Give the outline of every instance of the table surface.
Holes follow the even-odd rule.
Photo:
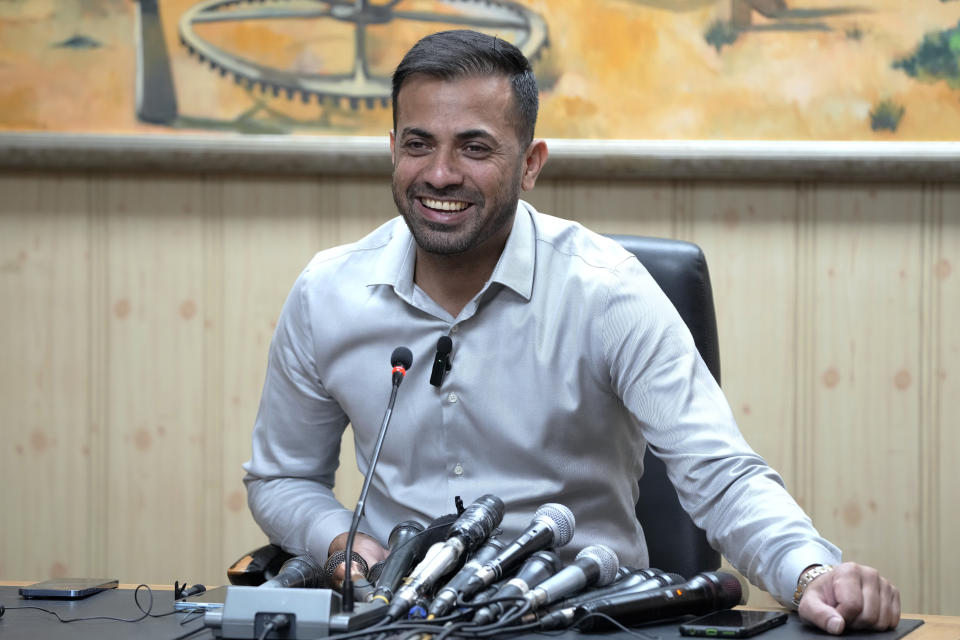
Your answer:
[[[125,585],[79,600],[21,599],[17,588],[30,582],[0,582],[0,603],[7,607],[5,615],[0,618],[0,637],[4,640],[70,638],[74,640],[121,638],[169,640],[203,627],[202,617],[180,612],[160,617],[145,617],[134,601],[135,585]],[[960,640],[960,616],[918,615],[905,614],[896,630],[879,633],[847,633],[845,637],[869,636],[870,640],[897,640],[909,633],[909,640]],[[763,640],[795,640],[830,637],[804,623],[792,613],[787,624],[763,633]],[[149,603],[149,595],[153,597],[153,615],[173,612],[173,596],[171,586],[153,586],[150,594],[144,589],[140,590],[139,601],[145,609]],[[681,640],[676,621],[642,627],[637,630],[649,640]],[[56,612],[65,619],[110,616],[128,619],[144,618],[136,622],[122,622],[103,619],[61,623],[53,615],[34,609],[14,608],[23,606],[40,607]],[[569,632],[562,635],[530,635],[529,638],[582,638],[601,635]],[[208,640],[213,636],[208,629],[190,636],[191,640]],[[639,636],[613,632],[603,637],[632,638]]]

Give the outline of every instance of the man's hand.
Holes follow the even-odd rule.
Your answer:
[[[887,630],[896,627],[900,618],[900,591],[873,568],[849,562],[837,566],[834,570],[815,578],[807,587],[800,601],[798,612],[801,618],[832,634],[842,634],[846,629]]]
[[[366,562],[369,567],[385,559],[389,552],[379,544],[376,540],[369,536],[358,532],[354,539],[352,551],[359,554]],[[346,550],[347,533],[345,532],[333,539],[328,550],[328,556],[336,552]],[[344,579],[346,562],[334,571],[330,580],[332,588],[339,588]],[[353,566],[353,578],[357,577],[358,566]]]

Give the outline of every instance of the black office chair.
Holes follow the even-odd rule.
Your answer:
[[[720,383],[720,363],[716,319],[708,268],[704,254],[697,245],[683,241],[627,235],[608,235],[638,258],[674,305],[691,332],[699,352],[715,379]],[[644,528],[651,566],[686,577],[720,568],[720,554],[707,543],[705,533],[696,526],[680,505],[676,491],[667,476],[664,464],[648,450],[644,458],[645,473],[639,482],[640,494],[635,513]]]

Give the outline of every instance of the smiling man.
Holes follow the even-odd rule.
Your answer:
[[[545,142],[533,138],[538,102],[536,83],[528,62],[515,46],[469,30],[430,35],[408,51],[393,78],[394,129],[390,136],[394,199],[401,215],[355,243],[318,253],[299,277],[285,305],[273,339],[246,482],[251,510],[272,541],[295,554],[309,553],[321,562],[344,547],[352,515],[331,493],[345,425],[353,424],[359,469],[366,474],[389,391],[387,362],[395,346],[406,345],[415,354],[372,482],[361,532],[353,548],[371,565],[386,557],[385,539],[395,524],[412,519],[425,523],[452,510],[457,495],[468,501],[492,492],[505,502],[504,537],[510,540],[526,527],[538,505],[556,501],[570,507],[578,522],[572,543],[560,550],[568,559],[589,544],[609,544],[625,566],[643,567],[649,563],[643,530],[633,514],[646,446],[664,460],[685,509],[735,567],[809,621],[834,634],[847,628],[886,629],[896,625],[900,615],[899,592],[872,568],[840,560],[840,551],[818,534],[774,471],[743,441],[722,392],[703,363],[682,320],[638,260],[614,242],[573,223],[540,213],[518,196],[533,187],[548,155]],[[429,383],[429,362],[442,335],[453,341],[453,368],[439,387]]]

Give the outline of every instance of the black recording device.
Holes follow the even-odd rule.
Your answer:
[[[781,611],[769,611],[729,609],[712,612],[689,621],[679,626],[681,635],[688,636],[723,638],[745,638],[753,636],[771,628],[784,624],[788,617],[788,613]]]
[[[430,384],[439,388],[442,384],[445,374],[451,370],[452,366],[450,362],[450,354],[452,350],[452,339],[448,336],[442,336],[438,339],[436,352],[430,378]]]

